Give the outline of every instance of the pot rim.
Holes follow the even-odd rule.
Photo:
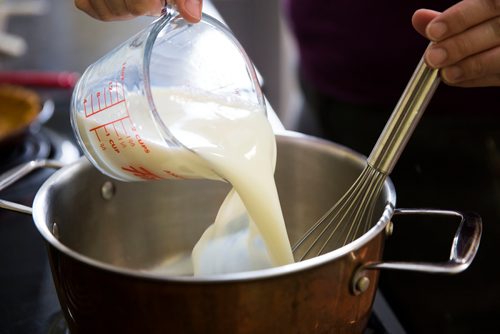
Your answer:
[[[45,218],[47,197],[52,187],[57,184],[60,179],[66,178],[84,165],[90,163],[85,157],[81,158],[57,171],[45,181],[36,194],[33,205],[33,218],[38,231],[49,244],[67,256],[91,266],[106,271],[142,279],[149,279],[157,281],[198,284],[203,283],[222,283],[242,281],[250,281],[277,277],[311,269],[335,260],[361,248],[376,236],[383,231],[394,213],[396,197],[394,185],[388,177],[384,183],[384,190],[388,193],[388,198],[382,214],[376,224],[363,235],[350,243],[325,254],[309,259],[282,266],[265,269],[244,272],[213,275],[187,276],[167,276],[143,270],[130,269],[99,261],[73,250],[58,240],[49,229],[49,224]],[[366,160],[364,156],[342,145],[315,137],[291,131],[276,135],[287,138],[310,141],[334,150],[340,150],[361,159]]]

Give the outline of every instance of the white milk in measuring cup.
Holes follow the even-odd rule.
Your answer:
[[[86,155],[98,169],[114,178],[127,181],[196,178],[228,180],[234,187],[222,205],[214,224],[209,227],[196,246],[192,257],[195,274],[210,274],[257,269],[294,262],[273,177],[276,158],[276,145],[273,133],[265,114],[265,104],[253,66],[237,41],[221,24],[205,15],[201,22],[193,25],[180,18],[175,11],[168,11],[166,15],[89,67],[83,75],[75,88],[72,103],[72,124],[80,144]]]
[[[74,121],[79,135],[87,156],[101,171],[113,177],[124,181],[196,178],[219,179],[220,177],[206,167],[206,163],[195,153],[173,139],[169,143],[158,128],[157,122],[153,116],[149,105],[144,97],[136,93],[125,93],[122,85],[111,81],[109,87],[101,92],[91,94],[82,100],[83,113],[78,113]],[[183,109],[180,104],[177,109]],[[168,108],[177,108],[173,105]]]

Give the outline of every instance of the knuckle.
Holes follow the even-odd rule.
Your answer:
[[[473,41],[471,41],[467,36],[459,35],[461,36],[456,36],[453,40],[453,41],[449,47],[451,49],[450,51],[454,54],[456,59],[461,59],[465,57],[470,54],[473,46]]]
[[[133,5],[128,8],[129,9],[129,13],[133,15],[134,16],[138,16],[142,15],[146,13],[145,7],[139,4],[135,4],[137,5]]]
[[[97,19],[98,19],[105,22],[109,22],[114,21],[115,17],[116,16],[110,13],[99,13],[97,17]]]
[[[499,16],[497,17],[496,17],[490,21],[490,26],[493,32],[494,36],[499,37],[500,39],[500,16]]]
[[[456,29],[460,29],[458,28],[461,27],[468,26],[469,19],[468,21],[469,13],[468,15],[467,10],[461,7],[459,7],[454,14],[455,26]]]
[[[500,13],[500,1],[494,0],[482,0],[483,4],[483,5],[487,10],[492,12],[495,13]]]
[[[100,15],[107,17],[105,18],[107,19],[113,17],[117,17],[124,14],[126,12],[118,8],[109,8],[109,12],[107,12]]]
[[[128,9],[129,13],[133,15],[134,16],[140,16],[148,13],[149,12],[151,7],[155,5],[153,1],[142,0],[144,1],[128,1],[126,2]]]
[[[467,62],[464,67],[465,71],[467,77],[471,78],[475,78],[480,77],[486,74],[486,67],[484,61],[482,61],[480,57],[474,57]]]

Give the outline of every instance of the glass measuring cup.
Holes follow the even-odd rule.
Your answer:
[[[265,113],[265,102],[253,65],[239,43],[227,28],[215,19],[205,14],[199,23],[191,24],[180,17],[173,6],[167,5],[164,15],[140,32],[87,68],[75,88],[72,99],[71,122],[78,141],[86,156],[100,171],[116,179],[128,181],[168,179],[173,178],[197,178],[220,179],[195,152],[189,142],[190,137],[196,137],[195,133],[186,134],[176,127],[176,121],[164,116],[171,111],[159,108],[158,91],[163,90],[164,96],[180,88],[182,92],[197,96],[209,96],[227,104],[236,103],[249,106],[249,110]],[[201,98],[198,108],[204,104]]]

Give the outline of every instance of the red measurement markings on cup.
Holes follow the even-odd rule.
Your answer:
[[[86,119],[99,113],[111,108],[119,106],[123,104],[128,116],[128,110],[126,110],[126,102],[125,93],[122,85],[116,82],[109,82],[108,87],[104,87],[102,91],[98,91],[92,94],[88,97],[83,100],[83,106]]]
[[[110,149],[119,155],[126,148],[140,147],[145,154],[151,151],[138,132],[136,127],[130,116],[124,90],[123,85],[117,82],[109,82],[108,86],[102,90],[91,94],[83,100],[84,114],[87,119],[95,121],[97,125],[87,130],[92,133],[96,138],[102,151]]]
[[[132,147],[136,145],[135,141],[133,136],[127,132],[127,128],[124,122],[128,121],[131,125],[129,129],[136,130],[132,123],[129,116],[126,116],[121,118],[102,124],[93,128],[89,129],[89,131],[94,133],[97,139],[102,150],[106,150],[106,145],[104,139],[99,136],[99,132],[103,132],[107,142],[113,150],[117,153],[121,153],[120,148],[124,148],[129,145]],[[108,139],[112,134],[109,129],[111,128],[114,133],[114,138]],[[136,133],[136,137],[140,138]]]
[[[141,179],[149,181],[153,180],[170,179],[186,179],[186,178],[169,170],[162,170],[163,174],[160,175],[155,173],[143,166],[138,166],[129,165],[125,166],[122,166],[121,169],[126,172],[131,174]]]
[[[146,168],[142,166],[135,167],[130,165],[126,167],[121,167],[124,171],[132,174],[135,176],[144,180],[161,180],[162,178]]]

